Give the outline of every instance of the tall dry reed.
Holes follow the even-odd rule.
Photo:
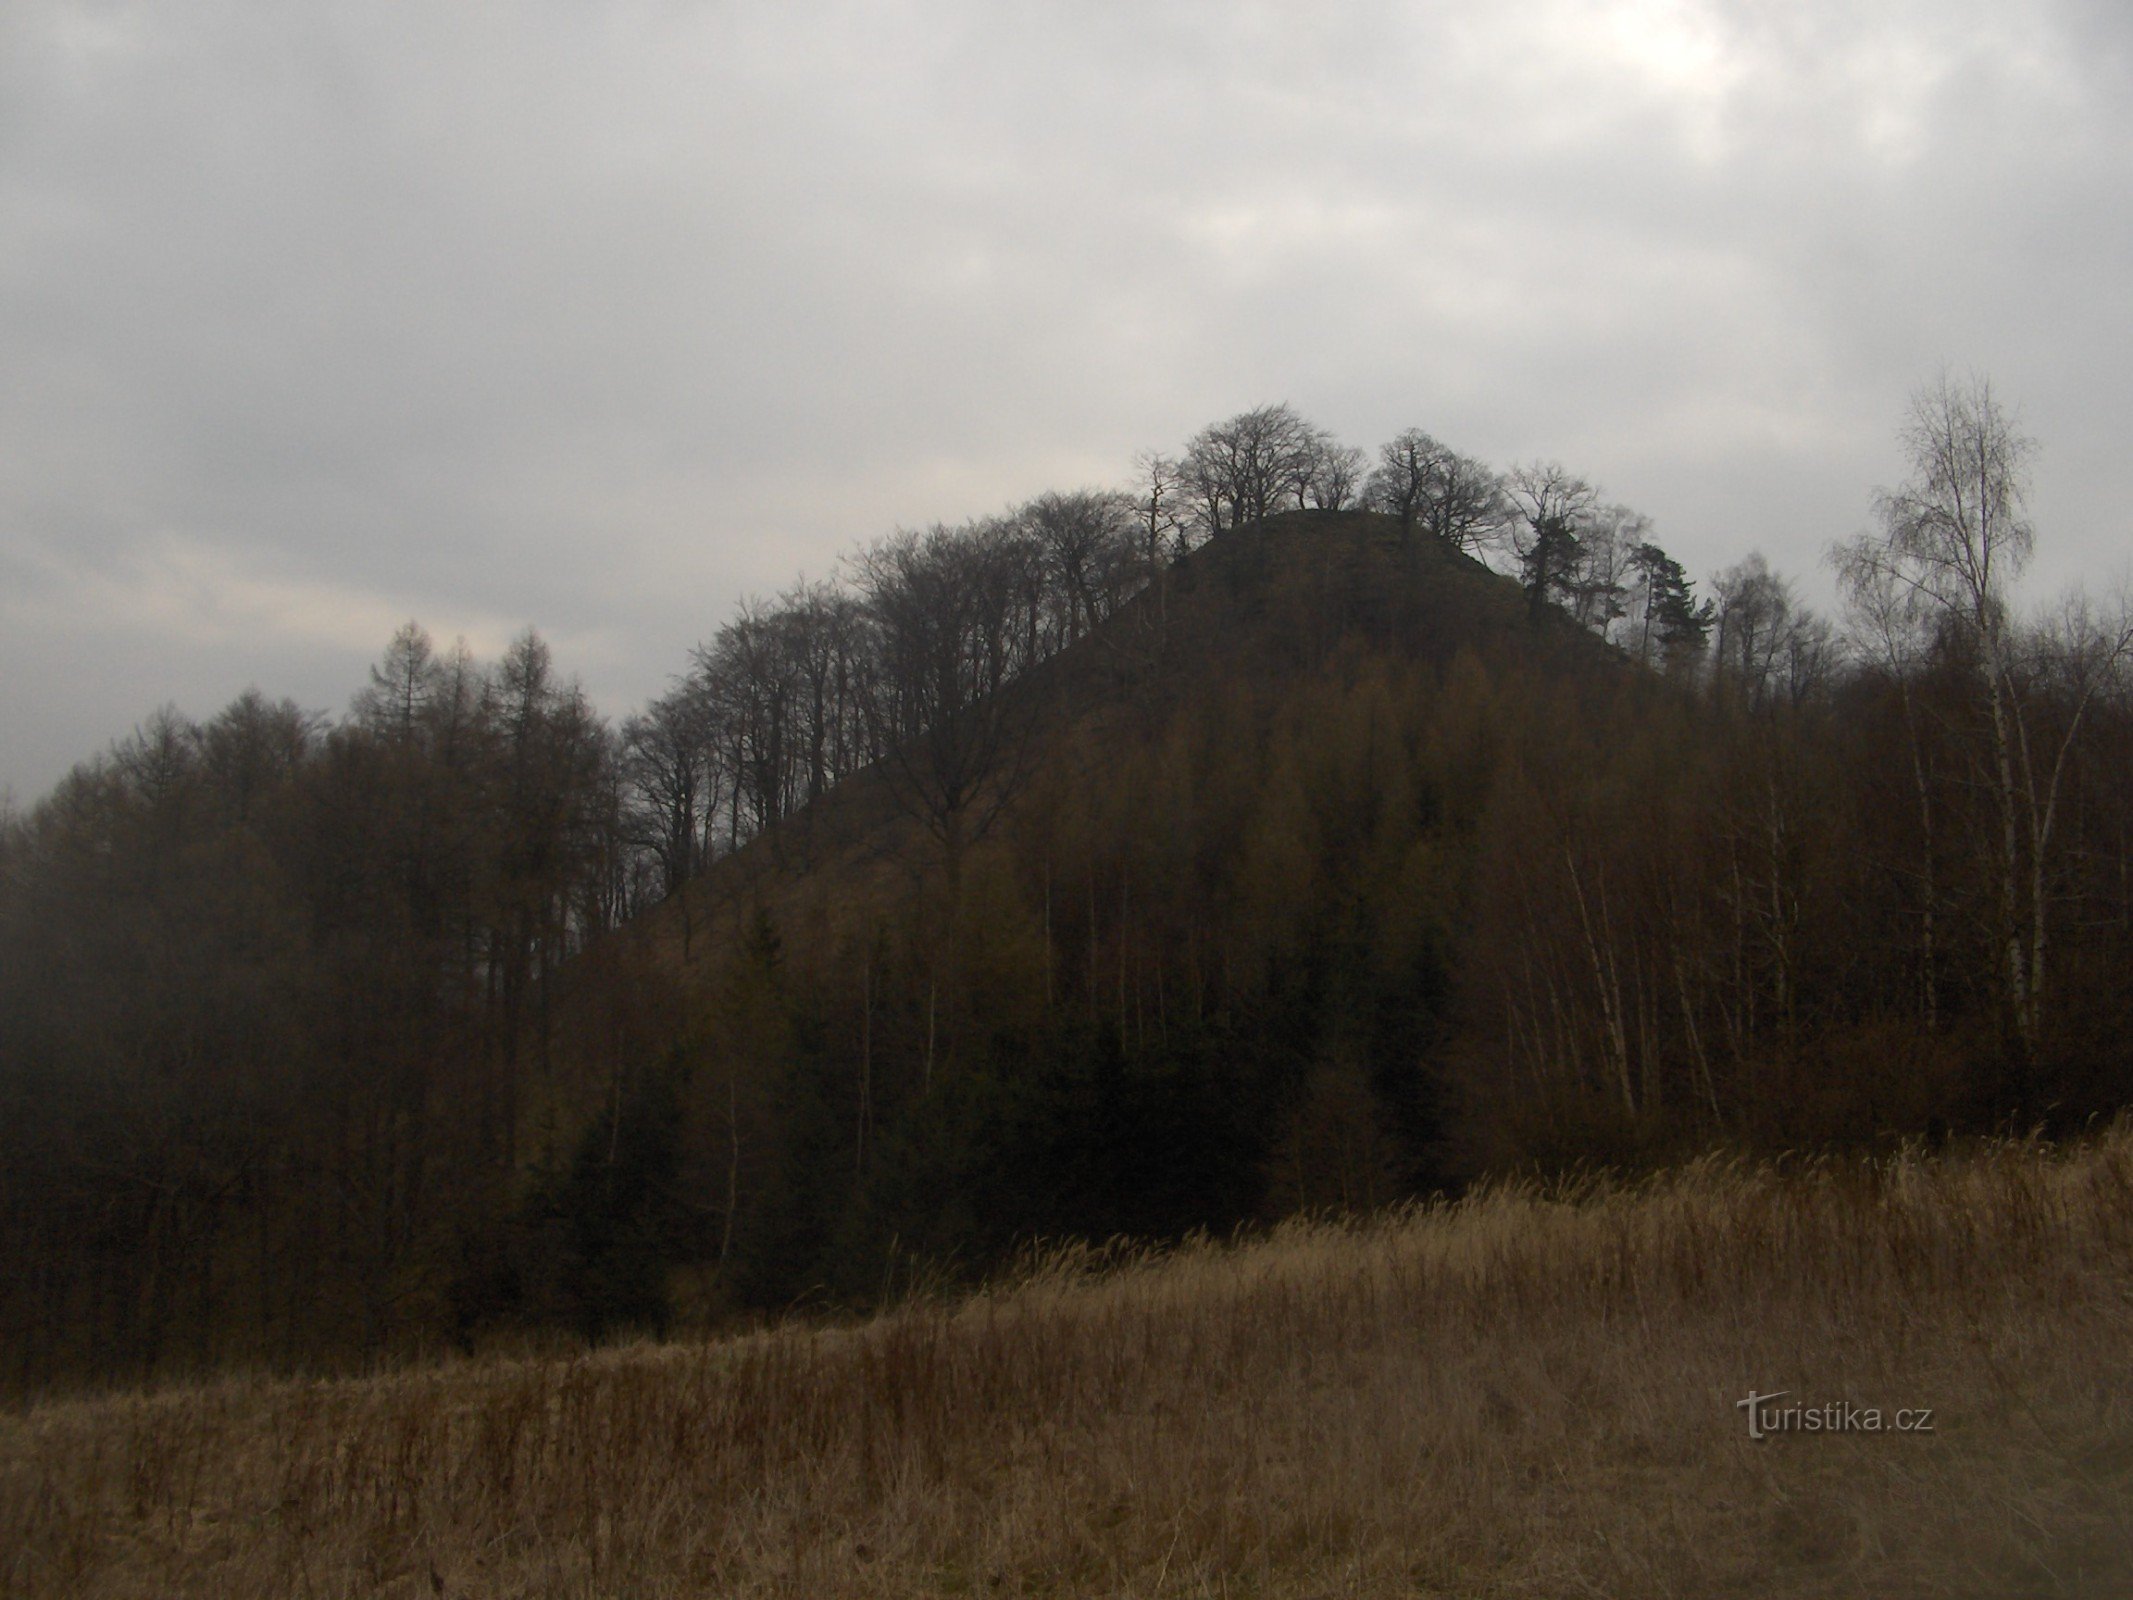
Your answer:
[[[351,1383],[239,1382],[43,1406],[0,1422],[0,1587],[34,1595],[620,1595],[2133,1594],[2133,1134],[2119,1129],[2066,1152],[2014,1143],[1951,1157],[1752,1166],[1713,1159],[1637,1184],[1511,1185],[1370,1222],[1293,1225],[1261,1242],[1140,1255],[1067,1249],[1033,1260],[1015,1282],[956,1304],[916,1304],[852,1329],[786,1329],[722,1342],[616,1348],[583,1357],[462,1364]],[[1737,1403],[1752,1390],[1812,1405],[1933,1411],[1931,1432],[1784,1434],[1757,1444]]]

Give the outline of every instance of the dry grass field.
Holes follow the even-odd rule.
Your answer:
[[[1091,1595],[2133,1595],[2133,1135],[2121,1129],[2063,1151],[2016,1143],[1949,1157],[1751,1167],[1711,1161],[1651,1182],[1548,1192],[1516,1184],[1369,1224],[1293,1226],[1264,1241],[1117,1261],[1060,1253],[993,1293],[951,1304],[916,1304],[850,1329],[787,1329],[715,1343],[617,1348],[573,1358],[481,1362],[336,1383],[242,1381],[42,1406],[0,1420],[0,1589],[19,1595],[264,1596]],[[1752,1441],[1739,1402],[1753,1390],[1817,1408],[1931,1409],[1931,1431],[1786,1432]]]

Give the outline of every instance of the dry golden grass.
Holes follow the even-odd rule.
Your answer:
[[[702,1345],[620,1348],[578,1358],[468,1364],[357,1382],[224,1384],[43,1407],[0,1421],[0,1588],[36,1595],[1090,1595],[2133,1595],[2133,1254],[2133,1135],[2118,1130],[2065,1153],[2016,1144],[1951,1158],[1753,1168],[1711,1161],[1654,1182],[1550,1194],[1515,1185],[1372,1224],[1290,1227],[1268,1241],[1119,1262],[1062,1252],[1000,1291],[952,1305],[914,1305],[855,1329],[791,1329]],[[1751,1443],[1736,1403],[1752,1388],[1863,1406],[1935,1408],[1932,1434],[1789,1435]]]

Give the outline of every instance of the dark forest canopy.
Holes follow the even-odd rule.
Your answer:
[[[1313,1209],[1370,1207],[1510,1165],[1648,1161],[1714,1145],[1777,1147],[2074,1122],[2133,1100],[2133,716],[2126,618],[2074,602],[2026,616],[2010,590],[2033,537],[2022,510],[2028,448],[1985,384],[1944,382],[1918,396],[1904,436],[1914,473],[1877,502],[1878,531],[1836,551],[1845,616],[1819,618],[1755,555],[1697,588],[1639,515],[1553,462],[1496,471],[1415,430],[1368,459],[1275,405],[1214,425],[1119,489],[1050,493],[980,524],[898,532],[853,555],[842,577],[743,606],[641,713],[609,726],[530,632],[490,664],[403,628],[338,721],[251,692],[203,724],[165,708],[4,830],[0,886],[0,1382],[19,1390],[235,1363],[310,1368],[548,1328],[583,1334],[873,1300],[924,1275],[983,1273],[1035,1236],[1174,1236]]]

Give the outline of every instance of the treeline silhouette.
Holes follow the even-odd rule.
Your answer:
[[[200,725],[166,708],[6,828],[0,858],[0,1381],[19,1391],[240,1363],[306,1369],[557,1330],[575,1336],[878,1300],[921,1280],[991,1271],[1034,1237],[1174,1236],[1308,1210],[1365,1208],[1516,1164],[1642,1163],[1717,1144],[1771,1148],[2076,1122],[2128,1099],[2133,947],[2133,716],[2126,621],[2073,602],[2035,620],[2016,612],[2026,446],[1984,383],[1946,381],[1918,396],[1905,435],[1915,475],[1878,502],[1878,531],[1835,553],[1848,602],[1842,626],[1810,613],[1757,556],[1696,588],[1640,518],[1553,463],[1497,472],[1413,432],[1366,460],[1276,405],[1207,428],[1176,458],[1143,456],[1130,489],[1046,494],[997,519],[895,534],[853,555],[841,577],[743,606],[646,710],[610,728],[530,632],[490,665],[403,628],[338,722],[251,693]]]

